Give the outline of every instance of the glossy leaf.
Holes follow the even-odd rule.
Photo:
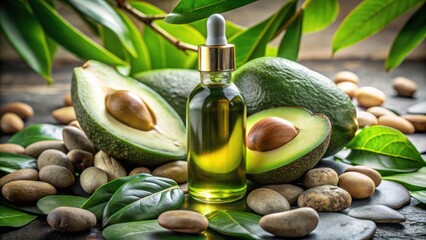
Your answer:
[[[187,23],[195,21],[206,18],[215,13],[219,13],[228,11],[248,4],[257,0],[237,0],[239,1],[231,0],[199,0],[195,1],[191,0],[181,0],[177,5],[172,11],[171,13],[166,16],[165,21],[169,23],[179,24],[183,23]]]
[[[419,191],[410,191],[411,196],[415,198],[424,204],[426,204],[426,190],[421,190]]]
[[[304,15],[303,10],[300,11],[302,11],[299,15],[294,21],[288,28],[280,44],[278,51],[278,56],[281,57],[286,58],[290,60],[297,61],[300,45],[302,33],[302,26]]]
[[[10,153],[6,153],[0,152],[0,171],[7,173],[11,173],[17,170],[25,168],[30,168],[35,169],[36,167],[36,159],[33,158],[29,156],[25,155]]]
[[[0,203],[8,207],[31,214],[42,215],[44,215],[44,213],[40,211],[38,207],[34,205],[30,204],[15,204],[9,201],[0,194]]]
[[[20,145],[26,147],[31,144],[38,141],[47,140],[62,140],[62,127],[56,125],[46,124],[36,124],[29,126],[22,130],[16,133],[8,139],[8,143],[12,143]]]
[[[224,235],[233,237],[249,239],[262,239],[274,236],[264,231],[259,225],[260,216],[256,214],[246,212],[238,211],[221,210],[217,210],[206,215],[209,221],[209,228],[210,228]]]
[[[50,211],[58,207],[73,207],[80,208],[84,204],[87,199],[87,198],[82,197],[78,196],[66,195],[50,195],[40,199],[37,203],[37,207],[46,215],[50,213]]]
[[[374,126],[365,128],[358,134],[355,137],[347,146],[347,148],[358,150],[367,151],[389,156],[394,157],[405,159],[405,160],[419,163],[420,164],[425,165],[425,162],[416,148],[409,140],[404,134],[399,131],[389,127],[381,126]]]
[[[123,240],[137,240],[144,239],[155,240],[159,239],[170,240],[186,240],[186,239],[190,240],[207,239],[205,236],[199,235],[179,233],[176,233],[162,227],[158,224],[157,220],[147,220],[143,221],[140,221],[115,224],[108,227],[103,230],[102,234],[106,239]]]
[[[227,40],[236,34],[244,30],[245,29],[241,26],[235,24],[230,21],[226,20],[226,34]],[[207,29],[206,22],[207,24],[207,19],[203,19],[198,21],[190,23],[189,24],[189,25],[196,29],[199,32],[205,37],[207,37]]]
[[[149,52],[140,32],[130,18],[120,10],[117,10],[118,13],[123,20],[124,23],[129,30],[131,40],[134,44],[136,53],[136,57],[131,55],[126,52],[127,58],[130,64],[130,70],[129,75],[133,76],[138,73],[151,69],[151,66]]]
[[[356,43],[376,33],[382,29],[395,19],[421,3],[425,0],[365,0],[358,5],[343,21],[335,33],[332,45],[333,53],[341,49]]]
[[[407,22],[398,34],[392,45],[390,52],[386,61],[386,70],[388,71],[398,66],[411,51],[415,48],[425,39],[426,35],[426,4],[424,4]]]
[[[378,171],[383,175],[389,175],[397,173],[406,173],[413,172],[421,168],[423,164],[414,161],[410,161],[406,159],[402,158],[389,156],[367,151],[357,150],[352,150],[348,156],[342,160],[346,160],[350,163],[356,165],[361,165],[376,169]]]
[[[383,179],[397,182],[403,185],[409,190],[416,191],[418,190],[422,190],[426,189],[426,167],[424,167],[419,170],[415,172],[398,174],[388,176],[384,176]]]
[[[146,27],[143,32],[143,37],[146,44],[149,47],[152,69],[163,68],[195,68],[197,63],[197,53],[188,51],[185,52],[176,48],[175,46],[166,40],[151,29]],[[177,25],[169,24],[163,21],[155,21],[154,24],[156,24],[178,40],[195,45],[200,45],[205,43],[205,37],[194,28],[187,24]],[[150,4],[143,2],[132,2],[131,6],[145,14],[163,14],[163,11]]]
[[[59,44],[82,59],[88,59],[97,60],[108,64],[119,65],[126,65],[126,63],[110,52],[100,46],[95,42],[86,36],[73,26],[56,12],[53,8],[43,1],[29,1],[34,12],[47,34]]]
[[[37,218],[37,216],[26,213],[6,206],[0,203],[0,227],[21,227],[29,223],[35,219]]]
[[[95,214],[98,220],[102,219],[105,207],[110,199],[117,190],[124,184],[132,180],[145,178],[152,175],[146,174],[138,174],[135,175],[119,178],[109,182],[98,188],[86,202],[82,206],[82,208],[90,211]]]
[[[104,47],[113,54],[123,60],[126,60],[125,50],[117,37],[114,32],[105,27],[99,27],[100,38],[101,38]]]
[[[177,209],[182,206],[184,199],[184,194],[177,183],[170,179],[158,177],[149,176],[144,178],[130,181],[121,186],[114,194],[106,205],[103,216],[103,226],[107,226],[113,224],[125,222],[153,219],[159,216],[162,212]]]
[[[43,29],[37,19],[26,4],[22,1],[0,1],[0,27],[8,41],[27,64],[36,72],[47,79],[48,83],[52,82],[51,72],[52,68],[52,58]]]
[[[339,12],[339,5],[337,0],[311,0],[308,5],[304,10],[303,25],[303,33],[311,33],[323,30],[333,23],[337,17]]]
[[[132,56],[137,57],[136,48],[132,40],[131,31],[132,31],[115,10],[104,0],[66,0],[70,4],[82,14],[114,32],[122,44],[125,48]]]
[[[235,44],[238,50],[236,58],[236,63],[237,67],[238,67],[252,59],[259,57],[264,56],[267,44],[271,41],[277,31],[278,31],[279,27],[289,20],[295,11],[297,1],[288,1],[284,6],[273,15],[269,18],[254,26],[249,28],[244,31],[238,33],[228,40],[231,43]]]

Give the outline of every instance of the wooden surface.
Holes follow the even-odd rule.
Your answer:
[[[419,102],[426,100],[426,63],[422,61],[410,61],[405,63],[399,68],[390,73],[385,73],[382,61],[304,61],[303,64],[331,78],[337,71],[350,70],[360,75],[360,86],[374,86],[384,91],[388,98],[384,104],[404,114],[407,107]],[[48,86],[43,79],[31,71],[27,66],[19,64],[2,64],[0,68],[0,104],[16,101],[28,102],[35,110],[36,115],[26,121],[26,125],[37,123],[55,123],[51,115],[51,111],[63,105],[63,96],[69,91],[73,67],[79,65],[77,63],[55,67],[54,72],[55,84]],[[413,198],[411,204],[399,210],[407,217],[407,222],[400,224],[379,224],[374,238],[397,239],[426,239],[426,207]],[[41,218],[20,229],[8,228],[0,228],[0,239],[102,239],[100,229],[95,228],[88,232],[80,234],[65,234],[52,231],[43,218]],[[391,79],[398,76],[402,76],[410,78],[418,84],[419,90],[413,99],[396,97],[391,86]],[[422,153],[426,153],[426,134],[415,134],[408,136]],[[0,138],[0,142],[5,142],[9,136],[2,134]]]

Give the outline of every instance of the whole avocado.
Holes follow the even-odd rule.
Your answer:
[[[337,88],[333,82],[326,77],[295,62],[283,58],[273,57],[263,57],[252,60],[240,67],[233,75],[233,81],[244,95],[246,102],[248,115],[267,109],[284,106],[297,106],[306,108],[315,113],[322,113],[328,117],[332,126],[332,133],[330,143],[324,157],[333,155],[347,145],[354,136],[358,128],[356,120],[356,109],[347,95]]]

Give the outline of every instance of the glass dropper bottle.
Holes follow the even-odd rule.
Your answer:
[[[188,185],[190,196],[196,200],[213,203],[222,203],[235,201],[243,197],[246,192],[246,180],[245,171],[246,165],[245,156],[246,150],[245,139],[246,107],[244,99],[237,87],[231,81],[231,74],[235,67],[235,46],[227,43],[225,35],[225,20],[219,13],[209,16],[207,23],[207,35],[206,44],[199,46],[198,51],[199,55],[198,66],[201,78],[201,83],[197,85],[188,98],[187,107],[188,177]]]

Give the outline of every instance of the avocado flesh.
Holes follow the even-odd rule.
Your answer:
[[[254,59],[237,69],[233,75],[233,81],[244,95],[247,105],[247,110],[248,116],[257,112],[267,109],[278,107],[287,107],[298,106],[303,107],[315,113],[322,113],[328,117],[332,125],[333,129],[329,146],[324,156],[330,156],[336,153],[350,142],[355,135],[358,128],[356,120],[356,111],[354,106],[348,96],[336,87],[333,81],[322,75],[300,64],[283,58],[273,57],[264,57]]]
[[[293,123],[299,131],[298,135],[289,142],[278,148],[268,151],[263,152],[247,149],[247,166],[246,171],[250,179],[258,183],[283,183],[293,181],[310,169],[319,161],[327,149],[330,137],[331,130],[331,126],[328,118],[321,114],[313,114],[309,111],[303,108],[285,107],[280,107],[262,111],[252,115],[247,120],[247,133],[259,121],[268,117],[277,117],[282,118]]]
[[[101,63],[94,61],[89,61],[81,67],[75,68],[73,78],[71,91],[77,118],[82,128],[88,137],[95,145],[98,149],[102,150],[114,158],[138,165],[151,166],[174,160],[185,159],[186,153],[185,128],[182,121],[179,116],[161,96],[143,84],[131,78],[122,76],[113,69]],[[127,90],[138,94],[153,111],[156,117],[156,125],[153,130],[143,131],[129,126],[119,121],[107,112],[105,105],[105,97],[116,90]]]

